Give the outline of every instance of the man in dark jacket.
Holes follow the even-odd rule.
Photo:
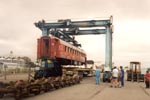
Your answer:
[[[124,85],[124,68],[123,70],[122,66],[120,66],[120,80],[122,88]]]

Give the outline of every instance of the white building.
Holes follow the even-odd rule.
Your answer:
[[[25,60],[18,57],[0,57],[0,71],[4,71],[4,67],[8,68],[6,69],[8,70],[21,69],[25,67],[25,65],[26,67]]]

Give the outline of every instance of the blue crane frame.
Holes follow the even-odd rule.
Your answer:
[[[54,22],[48,23],[43,20],[36,23],[35,22],[35,26],[39,28],[42,32],[42,36],[49,36],[47,35],[51,34],[57,37],[61,35],[63,35],[64,36],[66,41],[74,41],[76,46],[80,45],[74,40],[75,39],[69,36],[72,35],[81,35],[98,34],[106,34],[106,43],[105,60],[105,66],[104,70],[107,71],[111,71],[112,67],[112,40],[113,26],[112,22],[113,18],[112,15],[109,19],[95,20],[78,21],[72,21],[69,19],[62,20],[58,20],[58,22]],[[81,28],[85,28],[83,29],[81,31]]]

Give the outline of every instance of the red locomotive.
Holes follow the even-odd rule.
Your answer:
[[[50,36],[44,36],[39,39],[38,38],[37,55],[37,59],[41,61],[41,65],[42,67],[46,72],[45,77],[54,76],[62,76],[61,65],[81,65],[86,63],[86,54],[83,50],[78,47],[74,46],[68,42],[62,40],[56,37]]]

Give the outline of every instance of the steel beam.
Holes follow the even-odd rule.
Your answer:
[[[78,42],[76,41],[71,37],[63,32],[59,31],[57,32],[62,35],[62,37],[63,35],[65,39],[69,42]]]
[[[101,34],[105,34],[106,33],[106,29],[94,29],[92,30],[81,30],[67,31],[63,31],[64,34],[73,35],[89,35],[93,34],[94,35]]]
[[[63,22],[57,22],[47,23],[43,20],[44,21],[40,21],[36,23],[35,22],[35,26],[41,29],[42,27],[43,29],[43,27],[48,29],[53,28],[67,28],[82,27],[98,27],[96,26],[101,27],[107,25],[111,25],[112,24],[110,20],[95,20],[81,21],[69,21],[67,20]]]

